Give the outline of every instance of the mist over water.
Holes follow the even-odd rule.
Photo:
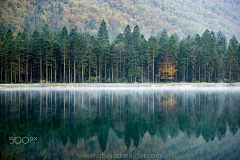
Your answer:
[[[78,159],[77,155],[80,153],[103,153],[107,154],[124,153],[161,154],[163,159],[167,159],[171,158],[175,159],[183,157],[186,159],[234,159],[240,156],[240,133],[239,129],[240,123],[240,89],[235,87],[156,87],[130,87],[126,88],[118,87],[69,87],[17,88],[6,88],[0,90],[0,102],[1,108],[0,112],[1,132],[1,157],[8,157],[13,158],[22,157],[27,160],[30,157],[36,158],[61,159],[67,158]],[[9,137],[37,137],[38,140],[27,144],[9,144]]]

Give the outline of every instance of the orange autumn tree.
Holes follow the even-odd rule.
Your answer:
[[[167,81],[167,79],[173,79],[176,77],[173,77],[178,70],[177,68],[176,70],[177,65],[175,65],[170,62],[168,62],[164,61],[164,62],[158,69],[158,74],[155,76],[159,78],[160,77],[162,79],[166,79],[166,83]]]

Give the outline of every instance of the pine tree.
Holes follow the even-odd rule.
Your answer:
[[[133,51],[134,51],[132,47],[132,35],[130,25],[127,25],[124,32],[125,40],[125,48],[126,46],[125,51],[123,57],[124,57],[123,60],[124,58],[123,62],[124,60],[123,64],[124,62],[123,67],[123,77],[132,77],[132,75],[128,72],[131,70],[129,70],[131,67],[129,62],[132,57],[130,56],[133,55]]]
[[[178,36],[171,35],[169,42],[169,53],[172,57],[172,65],[177,65],[177,57],[178,51],[177,40],[176,42],[175,37],[176,37]]]
[[[140,51],[140,56],[141,70],[142,70],[141,73],[141,80],[143,84],[144,81],[144,69],[143,69],[147,59],[145,58],[147,58],[148,48],[148,43],[144,37],[142,36],[141,40]]]
[[[224,60],[225,62],[225,57],[227,49],[227,43],[225,35],[221,32],[223,31],[219,31],[217,35],[217,42],[216,46],[218,54],[218,61],[217,59],[218,63],[217,68],[218,77],[219,81],[221,77],[223,79],[225,72],[225,65]]]
[[[69,44],[70,42],[69,50],[72,55],[73,61],[74,74],[74,78],[73,82],[76,83],[76,63],[77,55],[79,51],[77,47],[78,47],[78,43],[79,39],[77,31],[77,27],[75,26],[71,31],[69,37]],[[70,67],[70,57],[69,59],[69,69]],[[70,71],[69,74],[70,76]],[[69,81],[70,83],[70,78]]]
[[[60,64],[57,63],[57,59],[60,54],[60,47],[57,41],[54,41],[53,44],[53,50],[54,64],[54,70],[55,68],[54,74],[54,78],[55,84],[57,81],[57,77],[58,65]]]
[[[38,80],[39,82],[39,74],[40,76],[39,67],[40,69],[39,65],[41,64],[37,63],[40,61],[35,57],[38,57],[38,41],[40,37],[40,33],[36,30],[34,30],[34,31],[31,38],[30,42],[31,46],[31,50],[30,51],[32,55],[31,57],[30,64],[30,82],[32,83],[36,77],[37,82]]]
[[[195,38],[194,39],[195,43],[197,46],[197,60],[198,74],[198,81],[201,82],[201,73],[202,59],[201,61],[202,57],[202,43],[201,38],[199,34],[196,34]],[[196,73],[195,71],[195,75],[196,77]]]
[[[237,67],[238,75],[238,79],[240,79],[240,45],[239,43],[238,49],[236,53],[236,57]]]
[[[22,73],[21,69],[21,66],[23,58],[24,50],[24,41],[22,37],[22,33],[19,31],[16,38],[16,54],[18,61],[18,79],[19,81],[18,80],[19,84],[21,81],[21,71]],[[11,71],[12,72],[12,68]],[[12,73],[10,74],[12,75]],[[12,64],[11,65],[12,67]]]
[[[226,61],[228,68],[229,76],[229,80],[233,79],[232,78],[232,74],[234,67],[236,59],[235,58],[235,53],[234,49],[232,45],[232,43],[230,43],[228,47],[227,55],[226,60]]]
[[[238,41],[234,35],[233,35],[231,40],[230,38],[230,43],[231,43],[233,48],[235,52],[235,54],[238,48]]]
[[[165,64],[167,68],[167,64],[172,61],[172,55],[170,55],[169,48],[169,40],[168,35],[166,30],[165,29],[161,32],[161,36],[159,41],[160,45],[160,55],[162,63],[166,63]],[[167,83],[167,79],[166,77],[166,81]]]
[[[107,29],[106,24],[107,23],[103,20],[101,23],[101,24],[99,28],[97,36],[99,38],[97,38],[99,43],[98,43],[100,48],[99,55],[98,54],[99,62],[99,82],[103,81],[102,80],[101,78],[102,76],[102,67],[104,64],[105,70],[105,83],[106,81],[106,72],[109,56],[109,38]]]
[[[203,33],[202,37],[202,41],[203,45],[209,45],[210,44],[211,34],[209,30],[208,29]]]
[[[43,64],[42,66],[44,54],[45,49],[44,51],[45,43],[44,38],[42,36],[38,39],[37,44],[37,55],[39,59],[40,69],[40,81],[39,79],[40,83],[41,83],[43,79],[43,75],[42,68]]]
[[[119,34],[116,38],[115,42],[114,43],[114,49],[117,53],[118,63],[117,62],[118,67],[116,68],[119,68],[119,74],[118,79],[121,79],[122,77],[122,72],[123,74],[122,70],[123,66],[122,68],[123,64],[122,63],[124,59],[123,58],[124,53],[123,55],[124,51],[125,53],[125,44],[123,39],[124,39],[122,34]],[[119,66],[118,64],[119,62]]]
[[[12,29],[8,29],[8,30],[5,37],[6,37],[6,40],[4,46],[5,46],[4,53],[5,53],[3,57],[4,57],[4,61],[5,77],[5,83],[9,82],[9,64],[11,65],[11,74],[12,76],[13,68],[13,62],[15,58],[14,54],[13,41],[13,34],[11,30]],[[11,80],[10,82],[12,82],[12,78],[11,76]]]
[[[25,76],[26,74],[25,78],[25,82],[28,82],[29,80],[29,71],[28,73],[29,69],[29,58],[31,57],[31,53],[30,50],[31,52],[30,44],[31,46],[29,38],[28,30],[25,28],[22,34],[23,41],[24,45],[24,52],[22,52],[26,54],[24,55],[25,59],[25,65],[26,63],[25,68],[26,72]]]
[[[45,71],[46,75],[46,82],[51,81],[49,82],[52,82],[52,71],[53,55],[53,46],[52,42],[51,42],[48,40],[45,41],[45,46],[44,51],[45,49],[44,53],[45,51],[45,59],[46,73]],[[50,77],[50,81],[49,78],[48,76],[49,72],[48,74],[49,66],[51,71],[50,74],[51,72]]]
[[[157,41],[155,37],[151,36],[148,42],[149,43],[148,47],[149,45],[149,49],[148,52],[149,50],[149,55],[151,58],[152,68],[153,78],[153,82],[154,84],[155,74],[155,59],[158,55],[158,48]]]
[[[196,81],[196,66],[198,54],[199,51],[197,45],[196,46],[196,41],[193,41],[190,48],[191,48],[190,51],[190,59],[192,66],[192,81]]]
[[[218,64],[218,60],[217,62],[218,58],[216,46],[216,38],[214,33],[212,32],[211,32],[210,47],[210,52],[212,60],[212,71],[213,73],[211,74],[215,76],[214,79],[216,83],[216,77],[217,77],[216,73],[217,75],[216,67]]]
[[[183,39],[180,43],[179,47],[178,58],[179,69],[179,73],[182,74],[182,81],[186,82],[185,81],[186,73],[186,56],[187,58],[186,54],[187,50],[186,52],[186,44],[184,40]]]
[[[140,30],[137,24],[134,28],[132,35],[133,45],[134,49],[133,56],[134,63],[133,61],[134,67],[134,72],[133,76],[135,77],[135,81],[136,83],[136,78],[140,76],[141,72],[140,64],[140,60],[141,52],[140,47],[141,39],[140,34]]]
[[[61,38],[61,53],[63,60],[63,83],[67,82],[66,81],[66,61],[68,57],[69,49],[68,34],[68,32],[65,26],[64,26],[60,36]]]
[[[79,53],[79,66],[78,64],[79,68],[79,73],[81,72],[82,74],[82,82],[84,82],[84,76],[85,70],[87,66],[87,42],[84,36],[82,35],[81,34],[80,39],[79,43],[80,41],[79,48],[80,52]],[[80,70],[81,67],[81,71]]]
[[[89,73],[89,82],[91,82],[92,69],[94,69],[95,68],[96,70],[96,62],[97,60],[96,55],[94,51],[95,44],[96,42],[94,41],[96,41],[94,37],[95,36],[90,36],[89,34],[87,43],[88,45],[88,50],[87,54],[88,52],[87,58],[88,56],[88,65],[89,69],[88,67]],[[97,74],[96,77],[97,79]]]

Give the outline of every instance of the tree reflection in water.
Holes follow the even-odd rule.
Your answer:
[[[6,158],[28,157],[39,158],[64,158],[68,157],[77,158],[76,155],[80,153],[130,153],[138,151],[144,153],[160,153],[166,158],[173,156],[180,158],[180,154],[187,159],[198,158],[205,154],[213,158],[217,156],[225,158],[233,157],[239,155],[240,134],[238,130],[240,123],[240,113],[239,92],[235,91],[222,92],[206,91],[196,91],[130,90],[126,91],[104,90],[90,91],[92,90],[61,90],[47,89],[41,90],[38,89],[29,91],[20,91],[14,90],[0,91],[1,117],[1,137],[0,141],[1,145],[1,157]],[[38,141],[30,143],[26,145],[9,145],[7,137],[38,137]],[[234,153],[228,148],[234,148]],[[229,154],[222,154],[223,151]]]

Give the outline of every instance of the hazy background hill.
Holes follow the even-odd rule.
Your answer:
[[[213,30],[215,32],[222,30],[229,40],[234,34],[240,40],[240,13],[240,0],[213,0],[209,1],[205,0],[57,0],[53,1],[47,0],[1,0],[0,5],[0,22],[7,28],[11,27],[14,33],[19,30],[22,31],[26,26],[31,34],[35,29],[41,30],[45,23],[49,24],[50,29],[55,30],[65,26],[70,30],[75,24],[79,28],[92,34],[96,34],[102,20],[104,18],[107,24],[111,41],[119,32],[123,32],[127,24],[130,24],[132,30],[135,24],[139,25],[141,31],[147,38],[152,34],[154,35],[162,31],[164,27],[169,34],[176,33],[182,38],[188,35],[193,35],[197,33],[201,34],[207,29]]]

